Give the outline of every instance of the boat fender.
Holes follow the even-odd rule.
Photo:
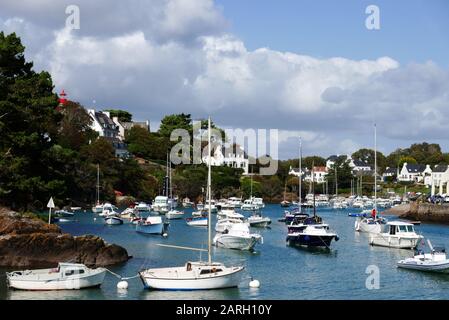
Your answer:
[[[125,290],[128,289],[128,282],[126,281],[119,281],[117,284],[117,289],[121,290]]]
[[[336,236],[335,239],[335,241],[339,241],[339,236]]]
[[[169,235],[167,233],[163,233],[162,235],[163,237],[167,237]]]
[[[255,280],[251,280],[249,283],[249,287],[254,288],[259,288],[260,286],[260,282],[258,280],[254,279]]]

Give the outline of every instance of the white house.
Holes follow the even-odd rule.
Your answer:
[[[289,173],[287,174],[292,175],[298,177],[300,175],[299,170],[299,168],[292,168],[290,165]],[[304,176],[306,174],[307,170],[306,171],[303,167],[301,171],[301,176]]]
[[[331,169],[335,163],[337,159],[341,157],[345,157],[345,159],[348,163],[350,161],[350,157],[347,155],[331,155],[326,161],[326,168]]]
[[[88,109],[87,111],[92,120],[91,127],[94,131],[98,132],[99,136],[105,138],[110,141],[113,146],[115,151],[115,155],[119,157],[125,157],[129,156],[126,145],[120,135],[119,127],[117,125],[110,117],[110,113],[106,111],[100,111],[98,112],[93,109]]]
[[[243,174],[247,175],[249,172],[249,161],[245,154],[244,150],[240,146],[236,146],[236,150],[233,152],[223,147],[216,147],[214,151],[214,156],[210,157],[206,154],[202,159],[203,163],[208,164],[209,158],[211,162],[211,166],[226,166],[234,168],[239,168],[243,169]]]
[[[112,120],[118,127],[119,131],[119,137],[121,140],[125,140],[125,132],[133,127],[138,126],[143,128],[150,132],[150,124],[148,120],[141,122],[134,122],[136,121],[130,122],[125,122],[119,121],[118,117],[113,117]]]
[[[351,168],[353,172],[366,171],[371,171],[372,169],[371,164],[370,166],[367,162],[358,160],[351,159],[349,163],[349,165]]]
[[[315,166],[314,168],[305,175],[304,180],[307,181],[311,182],[312,180],[312,171],[313,173],[313,178],[316,184],[317,183],[323,183],[326,181],[326,177],[328,173],[327,167],[323,166]]]
[[[449,166],[447,165],[436,165],[433,169],[431,173],[430,179],[428,179],[426,185],[430,187],[433,183],[435,187],[441,188],[439,187],[447,187],[447,186],[449,182]]]
[[[398,169],[396,168],[387,167],[383,173],[382,176],[383,181],[385,181],[388,179],[386,178],[392,177],[396,175],[397,177],[398,173]]]
[[[402,168],[399,173],[398,181],[405,182],[416,182],[429,183],[429,176],[431,179],[432,170],[429,165],[415,164],[409,164],[405,162]]]

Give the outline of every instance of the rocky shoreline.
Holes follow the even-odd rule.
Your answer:
[[[124,248],[114,244],[108,244],[100,237],[91,235],[75,236],[62,232],[60,228],[56,225],[49,225],[42,221],[36,218],[24,217],[18,213],[6,208],[0,207],[0,267],[43,268],[52,267],[56,266],[58,262],[67,262],[82,263],[92,267],[106,266],[124,262],[130,258],[127,252]]]
[[[399,218],[411,220],[443,224],[449,224],[449,205],[445,204],[439,205],[441,204],[422,203],[416,202],[412,202],[408,204],[393,207],[385,211],[385,214],[399,215]]]

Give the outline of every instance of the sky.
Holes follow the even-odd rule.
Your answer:
[[[238,129],[278,129],[280,134],[269,142],[274,146],[278,144],[278,159],[298,157],[298,136],[302,137],[303,155],[350,154],[362,147],[373,148],[373,123],[377,124],[378,149],[385,153],[423,141],[438,143],[448,153],[449,93],[449,2],[442,0],[401,0],[391,1],[257,0],[124,0],[120,1],[54,0],[0,0],[0,30],[18,33],[27,48],[26,58],[34,61],[35,70],[47,70],[51,73],[57,92],[64,88],[70,99],[96,109],[119,108],[130,110],[136,120],[150,119],[153,131],[163,116],[172,113],[190,113],[193,119],[211,117],[220,127]],[[73,4],[80,8],[80,29],[66,28],[66,7]],[[369,15],[365,11],[370,4],[379,7],[380,30],[369,30],[364,24]]]

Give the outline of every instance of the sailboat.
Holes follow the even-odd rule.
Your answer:
[[[286,200],[286,193],[287,181],[285,184],[283,198],[283,202],[282,200],[280,204],[281,206],[282,207],[289,207],[291,203],[290,202]]]
[[[169,183],[170,197],[171,201],[169,201],[170,207],[170,209],[165,215],[168,220],[175,219],[182,219],[184,215],[184,212],[182,211],[176,210],[174,207],[173,195],[172,186],[171,179],[172,181],[171,174],[172,176],[171,165],[171,158],[170,156],[169,163]]]
[[[313,203],[313,217],[305,218],[299,225],[290,225],[286,241],[288,245],[314,247],[324,247],[328,248],[333,240],[338,241],[339,239],[338,235],[330,230],[329,224],[322,223],[321,217],[316,215],[315,192],[313,164],[312,166],[312,181]]]
[[[99,192],[100,187],[99,180],[99,164],[97,164],[97,177],[96,194],[96,204],[93,208],[92,206],[92,212],[95,213],[101,213],[103,210],[103,205],[100,204],[99,196],[100,190]]]
[[[218,289],[233,287],[237,287],[241,280],[244,270],[244,266],[226,266],[222,263],[218,262],[212,262],[211,247],[211,209],[209,206],[208,211],[208,249],[192,248],[173,246],[167,246],[174,248],[201,251],[207,251],[208,255],[208,261],[191,262],[191,261],[186,262],[184,266],[146,269],[139,272],[139,275],[145,287],[149,289],[164,290],[195,290]],[[207,182],[209,204],[211,199],[211,161],[208,161],[208,184]],[[208,146],[210,149],[211,143],[211,121],[209,116],[208,123]]]
[[[382,225],[386,224],[387,220],[381,217],[378,217],[377,204],[377,132],[376,125],[374,125],[374,185],[374,205],[372,211],[371,217],[359,217],[355,222],[355,230],[360,232],[375,233],[379,234],[382,230]]]

